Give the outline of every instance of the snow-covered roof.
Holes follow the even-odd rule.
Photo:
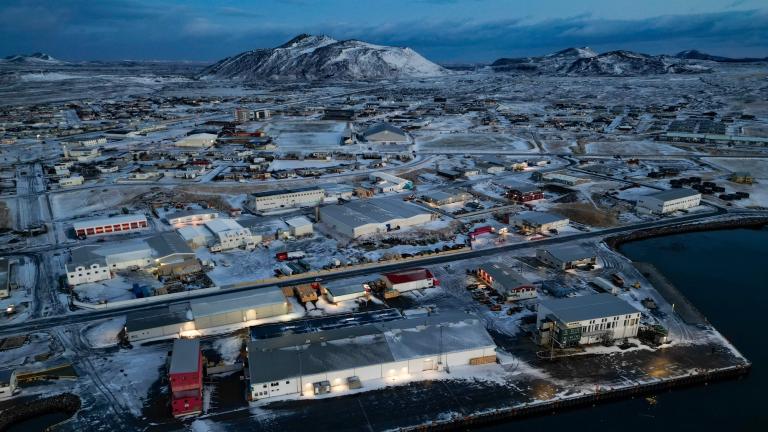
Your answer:
[[[532,284],[521,274],[505,264],[497,263],[486,264],[482,265],[479,267],[494,279],[494,281],[499,283],[503,287],[507,289],[511,289],[526,285]]]
[[[321,207],[320,211],[321,219],[325,215],[342,222],[348,226],[353,227],[361,226],[369,224],[386,223],[396,219],[401,219],[410,218],[418,215],[429,214],[430,212],[418,206],[405,202],[398,198],[378,198],[380,199],[363,200],[355,201],[341,205],[332,205]]]
[[[548,300],[544,300],[540,302],[540,307],[544,307],[551,312],[556,318],[564,323],[631,314],[639,313],[639,311],[625,301],[614,295],[607,293],[590,295]]]
[[[245,229],[237,222],[233,219],[227,218],[219,218],[215,219],[209,220],[203,223],[211,232],[215,233],[219,233],[227,231],[237,231]]]
[[[146,222],[147,220],[144,215],[136,214],[130,215],[120,215],[107,218],[102,218],[90,219],[72,223],[75,230],[85,229],[92,227],[121,224],[141,221]]]
[[[315,374],[404,360],[445,353],[484,348],[493,349],[495,344],[482,323],[476,317],[462,313],[445,313],[437,315],[391,321],[312,333],[290,334],[274,338],[251,341],[248,346],[249,368],[252,383],[268,382],[303,375]]]
[[[700,192],[696,191],[692,189],[682,188],[675,188],[659,192],[648,195],[648,196],[659,200],[664,202],[669,201],[701,195]]]
[[[205,316],[216,315],[234,311],[238,311],[250,308],[255,308],[277,304],[284,304],[286,299],[281,288],[274,286],[247,291],[224,294],[206,298],[197,299],[190,301],[190,307],[195,318],[199,318]]]

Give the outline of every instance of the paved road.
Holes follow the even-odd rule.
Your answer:
[[[475,250],[450,255],[427,258],[416,263],[410,262],[384,262],[377,266],[358,269],[343,270],[323,277],[324,281],[339,279],[401,269],[414,266],[434,265],[449,262],[475,258],[529,248],[597,238],[644,229],[719,218],[729,212],[718,208],[714,213],[696,214],[642,223],[629,226],[622,226],[594,232],[587,232],[561,237],[552,237],[532,242],[517,243],[489,249]],[[182,300],[175,299],[156,303],[149,305],[135,305],[105,310],[81,311],[69,314],[38,318],[24,322],[0,326],[0,336],[8,335],[44,329],[64,324],[82,323],[100,319],[124,315],[127,311],[140,310],[149,310],[162,311],[168,304],[185,302],[191,299],[212,297],[223,293],[217,292],[190,296]],[[227,293],[246,291],[271,286],[275,284],[256,284],[226,290]],[[276,284],[282,286],[313,282],[315,276],[302,279],[296,279]]]

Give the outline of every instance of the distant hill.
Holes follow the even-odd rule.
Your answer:
[[[444,68],[426,59],[410,48],[393,47],[377,45],[355,40],[338,41],[325,35],[316,36],[303,34],[276,48],[258,49],[241,53],[224,59],[204,69],[201,74],[203,79],[270,80],[326,80],[393,79],[399,78],[439,76],[450,72]]]
[[[589,48],[570,48],[544,56],[519,58],[501,58],[491,64],[492,69],[499,72],[509,72],[513,71],[551,75],[598,76],[628,76],[672,73],[677,74],[703,73],[710,72],[711,68],[676,57],[666,56],[655,56],[623,50],[614,51],[598,54]]]
[[[699,60],[704,60],[725,63],[747,63],[768,61],[768,57],[762,58],[732,58],[712,55],[701,52],[697,50],[685,50],[687,51],[682,51],[674,55],[674,57],[682,59]]]
[[[36,63],[47,64],[60,64],[65,62],[59,60],[48,54],[40,52],[37,52],[32,54],[20,54],[8,56],[2,59],[1,62],[20,64],[32,64]]]

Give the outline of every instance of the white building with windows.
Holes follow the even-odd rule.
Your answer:
[[[249,229],[242,226],[235,220],[227,218],[218,218],[204,222],[204,226],[212,233],[215,239],[215,243],[210,246],[211,251],[217,252],[241,247],[249,250],[255,248],[257,243],[261,241],[261,237],[253,235]]]
[[[679,210],[683,210],[698,206],[700,205],[702,194],[692,189],[680,188],[678,189],[672,189],[644,196],[638,198],[636,206],[639,211],[662,215],[674,212]]]
[[[315,187],[260,192],[252,194],[249,202],[249,206],[253,211],[261,212],[274,210],[316,206],[322,203],[325,197],[325,193],[324,189]]]
[[[219,215],[218,211],[211,209],[193,209],[191,210],[184,210],[167,215],[165,218],[169,225],[175,226],[194,225],[203,223],[209,220],[216,219]]]
[[[545,345],[554,343],[558,347],[563,347],[597,343],[632,337],[636,337],[639,329],[641,312],[622,299],[609,293],[597,294],[541,301],[538,306],[537,315],[537,329],[539,330],[540,342]]]
[[[252,400],[275,398],[291,395],[309,396],[322,393],[341,393],[354,385],[358,387],[379,379],[395,383],[421,376],[425,373],[443,372],[449,368],[492,363],[496,363],[496,346],[480,320],[473,316],[460,313],[444,313],[427,317],[398,320],[311,333],[292,334],[266,339],[254,340],[248,343],[249,369],[249,393]]]

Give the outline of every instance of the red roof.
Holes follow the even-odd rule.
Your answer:
[[[432,273],[428,269],[422,268],[416,268],[399,272],[387,273],[383,275],[393,284],[405,283],[422,280],[432,279],[433,277]]]

